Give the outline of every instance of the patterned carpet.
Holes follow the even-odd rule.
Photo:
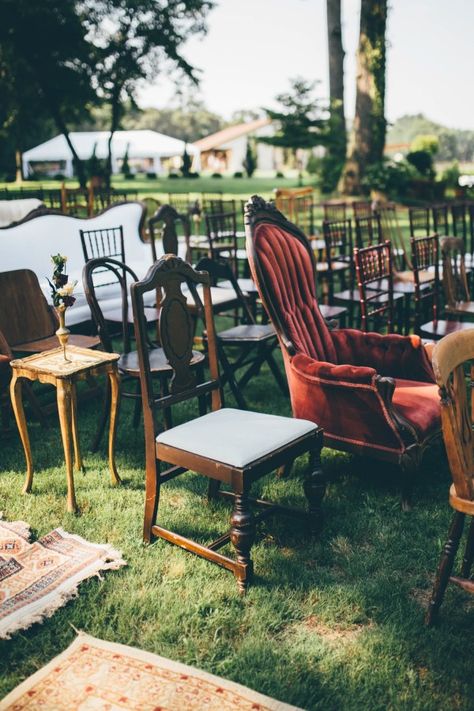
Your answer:
[[[81,581],[104,570],[116,569],[126,564],[120,553],[109,546],[90,543],[79,536],[70,534],[58,528],[33,543],[29,543],[30,533],[28,524],[18,521],[10,523],[0,520],[0,639],[8,638],[16,631],[28,628],[32,624],[52,615],[56,610],[77,594],[77,587]]]
[[[71,645],[62,653],[11,692],[0,704],[0,711],[21,711],[41,709],[47,711],[267,711],[301,711],[294,707],[277,701],[237,684],[162,657],[127,646],[111,643],[80,633]]]

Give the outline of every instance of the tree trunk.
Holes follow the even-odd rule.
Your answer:
[[[344,100],[344,53],[342,41],[341,16],[341,0],[327,0],[328,63],[329,67],[330,111],[330,134],[323,166],[322,187],[324,191],[330,192],[336,187],[343,168],[346,155],[346,134]]]
[[[386,129],[385,110],[385,84],[386,42],[385,37],[387,14],[387,0],[361,0],[360,32],[357,56],[356,104],[354,121],[343,179],[344,180],[343,191],[351,195],[360,192],[362,179],[367,167],[382,160],[383,156]]]
[[[84,166],[76,151],[74,146],[71,141],[66,123],[63,119],[60,109],[51,95],[46,84],[42,80],[40,74],[36,71],[36,76],[46,104],[55,123],[59,131],[64,137],[71,152],[73,162],[81,188],[85,188],[87,181]]]
[[[18,185],[23,181],[22,159],[22,154],[20,150],[15,150],[15,181]]]
[[[112,166],[112,142],[114,133],[119,127],[121,115],[121,107],[120,100],[121,86],[120,88],[116,85],[113,95],[111,98],[111,121],[110,134],[108,140],[108,149],[106,165],[106,181],[107,187],[110,191],[111,186]]]

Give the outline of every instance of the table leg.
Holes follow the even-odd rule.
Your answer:
[[[33,479],[33,463],[29,438],[22,400],[22,379],[17,376],[13,369],[13,373],[10,386],[10,390],[12,406],[23,447],[27,466],[27,473],[23,489],[23,493],[28,493],[31,491]]]
[[[76,470],[84,472],[84,466],[80,449],[77,422],[77,395],[75,382],[71,386],[71,415],[72,435],[74,451],[74,464]]]
[[[118,418],[119,405],[120,401],[119,388],[120,386],[118,373],[116,369],[111,369],[108,374],[110,385],[111,398],[110,405],[109,448],[109,465],[112,484],[120,484],[121,480],[116,468],[115,459],[115,441]]]
[[[71,391],[73,386],[67,381],[62,379],[58,379],[57,384],[57,404],[66,465],[67,485],[68,490],[67,495],[67,510],[70,512],[77,512],[77,505],[75,495],[73,465],[71,448],[72,410],[72,395]]]

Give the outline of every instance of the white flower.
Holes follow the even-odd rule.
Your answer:
[[[74,289],[77,284],[77,280],[73,281],[75,282],[69,282],[62,287],[57,290],[57,294],[62,297],[67,296],[72,296]]]

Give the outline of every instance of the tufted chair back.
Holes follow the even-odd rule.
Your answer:
[[[278,212],[279,224],[275,224],[272,220],[259,222],[256,228],[253,239],[247,248],[250,263],[256,283],[260,284],[265,295],[265,304],[272,316],[280,338],[287,347],[291,343],[295,352],[305,354],[315,359],[332,363],[337,363],[336,352],[329,329],[319,309],[316,294],[316,270],[312,250],[306,237],[289,222],[285,225],[286,219]]]

